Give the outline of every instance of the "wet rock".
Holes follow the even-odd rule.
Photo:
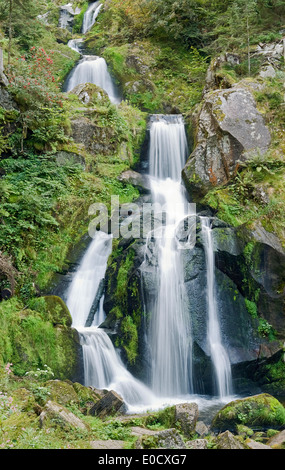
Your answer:
[[[197,421],[195,429],[195,433],[196,433],[200,436],[204,436],[208,434],[209,430],[209,427],[202,421]]]

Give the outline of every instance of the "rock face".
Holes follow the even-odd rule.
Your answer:
[[[202,106],[196,117],[196,145],[183,170],[183,179],[191,194],[196,193],[203,195],[210,188],[227,183],[235,174],[239,166],[239,162],[245,160],[251,152],[263,152],[267,150],[271,140],[270,134],[264,122],[262,115],[258,112],[251,92],[242,87],[237,86],[232,88],[223,90],[216,90],[205,95]]]

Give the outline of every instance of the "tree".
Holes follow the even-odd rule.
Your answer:
[[[257,0],[235,0],[232,5],[230,9],[230,27],[232,35],[238,37],[242,42],[246,42],[247,47],[248,63],[248,75],[252,74],[251,73],[250,42],[251,36],[251,32],[252,28],[256,21],[258,16]]]
[[[10,65],[11,59],[13,37],[16,38],[18,42],[23,48],[27,50],[30,48],[31,44],[40,33],[41,27],[40,23],[35,21],[36,18],[40,11],[42,5],[42,1],[30,0],[0,0],[0,18],[4,31],[8,37],[8,65]]]

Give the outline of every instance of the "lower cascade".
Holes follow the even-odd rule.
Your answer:
[[[82,346],[84,370],[84,382],[86,386],[92,386],[101,389],[113,389],[123,397],[127,407],[147,405],[152,402],[152,393],[146,386],[134,378],[124,366],[107,333],[99,326],[104,320],[103,302],[104,296],[100,298],[96,308],[93,304],[100,286],[100,282],[104,277],[107,264],[107,260],[112,248],[112,237],[107,235],[103,232],[98,231],[85,254],[66,294],[66,303],[71,313],[74,327],[79,332]],[[93,322],[90,327],[85,327],[87,317],[93,307]]]

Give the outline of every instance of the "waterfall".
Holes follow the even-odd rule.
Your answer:
[[[153,178],[151,183],[152,201],[162,206],[167,218],[166,224],[155,241],[156,246],[158,283],[157,288],[157,295],[150,322],[148,335],[152,362],[151,382],[153,391],[160,396],[178,396],[188,394],[192,391],[192,366],[191,361],[192,353],[190,317],[185,306],[184,278],[181,254],[175,235],[178,224],[187,214],[186,206],[187,202],[181,182],[181,171],[188,155],[187,141],[182,116],[166,116],[156,115],[151,118],[149,159],[150,169],[150,174]]]
[[[83,353],[84,375],[84,382],[86,386],[92,386],[101,389],[114,390],[122,396],[127,407],[148,405],[154,401],[154,397],[151,391],[143,384],[132,376],[126,369],[106,332],[99,327],[106,317],[103,308],[103,296],[101,299],[97,312],[95,312],[94,319],[90,327],[85,327],[86,321],[102,279],[105,275],[107,261],[112,249],[112,236],[98,231],[82,259],[79,267],[68,289],[66,302],[72,317],[72,325],[79,332]]]
[[[77,65],[73,70],[67,82],[65,89],[66,92],[71,91],[75,87],[80,84],[91,83],[95,84],[101,88],[106,91],[112,103],[117,104],[121,102],[120,96],[115,86],[108,70],[107,65],[105,59],[100,57],[94,56],[90,56],[84,55]]]
[[[95,2],[90,4],[90,5],[84,15],[83,23],[82,28],[82,33],[85,34],[93,25],[103,5],[98,1]]]
[[[227,352],[226,351],[222,344],[215,292],[215,276],[214,271],[215,267],[214,258],[214,254],[212,232],[209,219],[205,217],[201,217],[202,229],[202,234],[204,242],[207,272],[207,294],[208,316],[208,324],[207,333],[209,346],[212,360],[215,372],[216,385],[218,390],[218,395],[222,398],[230,395],[231,391],[231,367]]]
[[[83,39],[81,38],[77,39],[73,39],[69,40],[67,46],[79,53],[81,53],[80,48],[83,42]]]

